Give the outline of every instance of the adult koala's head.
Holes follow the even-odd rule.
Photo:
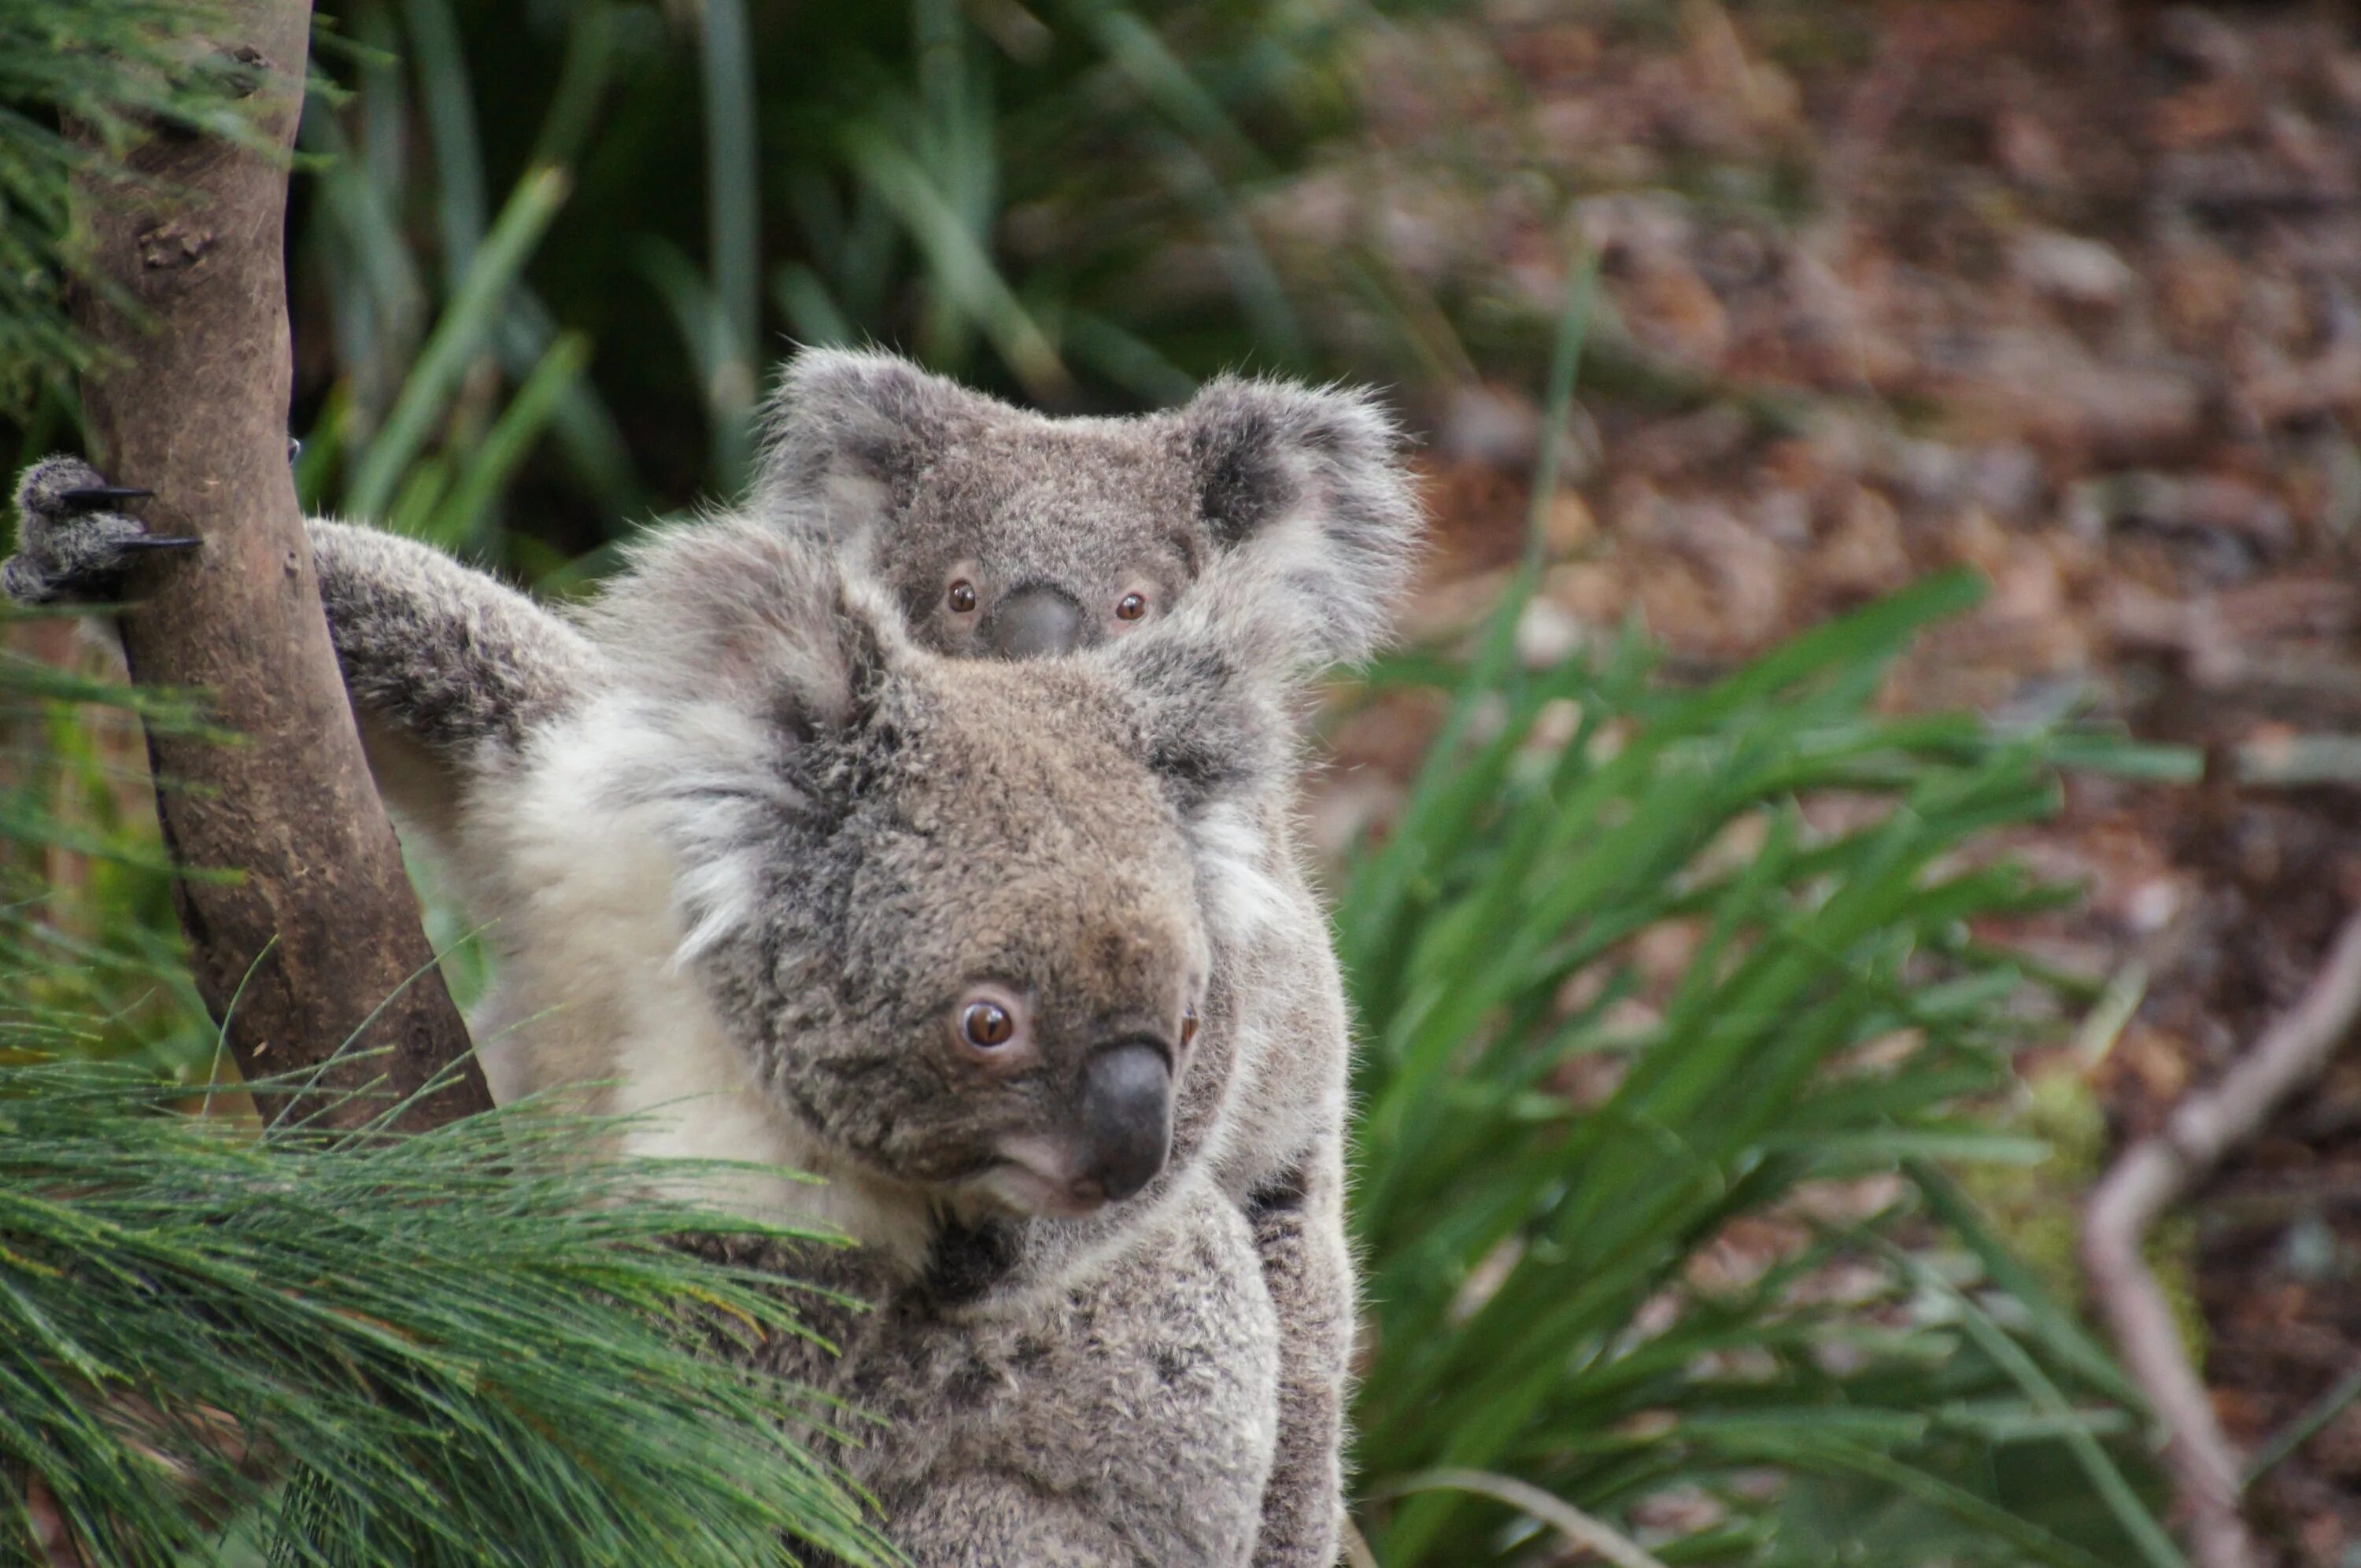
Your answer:
[[[648,813],[675,859],[681,953],[765,1091],[844,1165],[934,1201],[1041,1215],[1081,1215],[1138,1192],[1202,1141],[1225,1080],[1231,1002],[1213,973],[1216,950],[1250,940],[1269,884],[1236,813],[1292,765],[1286,698],[1305,670],[1334,653],[1303,597],[1321,581],[1288,553],[1251,556],[1152,627],[1099,650],[1018,663],[944,658],[911,640],[889,595],[808,534],[745,517],[673,532],[644,550],[593,612],[588,629],[618,652],[623,686],[599,718],[618,757],[596,784],[609,805]]]
[[[1092,648],[1138,634],[1178,607],[1189,587],[1242,547],[1290,541],[1327,578],[1323,594],[1304,600],[1339,657],[1363,653],[1378,640],[1418,533],[1419,517],[1389,419],[1367,395],[1224,377],[1179,410],[1136,418],[1052,418],[1014,408],[882,353],[808,350],[789,366],[771,403],[765,456],[750,510],[845,546],[887,587],[920,644],[952,656],[1020,658]]]

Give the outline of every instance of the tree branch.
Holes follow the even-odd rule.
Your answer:
[[[408,1101],[396,1124],[423,1126],[489,1106],[490,1098],[423,934],[395,839],[367,769],[325,624],[286,453],[291,370],[283,267],[285,162],[218,140],[159,129],[127,161],[141,181],[110,181],[81,191],[93,234],[95,271],[148,319],[137,320],[97,289],[79,290],[74,313],[109,367],[82,388],[87,429],[110,480],[155,491],[146,517],[159,532],[201,534],[206,548],[154,598],[122,616],[123,642],[135,681],[207,691],[217,721],[246,738],[237,747],[149,731],[166,847],[181,865],[242,869],[240,883],[181,881],[174,892],[198,986],[248,1080],[314,1069],[327,1097],[303,1100],[305,1112],[346,1125],[384,1113],[385,1101],[350,1093],[376,1082]],[[234,0],[206,39],[251,92],[264,134],[289,148],[301,110],[310,22],[310,0]]]
[[[2275,1022],[2214,1087],[2182,1098],[2159,1133],[2126,1149],[2093,1190],[2085,1209],[2081,1255],[2095,1295],[2128,1367],[2169,1435],[2165,1454],[2190,1530],[2191,1550],[2202,1568],[2254,1568],[2259,1557],[2240,1509],[2241,1464],[2184,1349],[2171,1310],[2142,1255],[2143,1241],[2158,1215],[2213,1169],[2226,1154],[2252,1138],[2283,1100],[2318,1076],[2361,1014],[2361,913],[2343,927],[2326,960],[2295,1009]]]

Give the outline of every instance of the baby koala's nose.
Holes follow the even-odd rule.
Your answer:
[[[1099,1188],[1108,1201],[1119,1201],[1137,1193],[1159,1173],[1170,1153],[1172,1128],[1172,1073],[1169,1057],[1160,1045],[1134,1037],[1100,1048],[1085,1068],[1081,1102],[1086,1162],[1080,1181]]]
[[[1032,585],[1010,593],[994,609],[981,630],[986,646],[1000,657],[1014,660],[1070,652],[1082,641],[1085,620],[1081,606],[1061,589],[1047,585]]]

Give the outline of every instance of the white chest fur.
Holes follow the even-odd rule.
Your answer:
[[[456,853],[462,879],[490,922],[486,935],[500,959],[500,981],[472,1021],[496,1100],[588,1087],[590,1106],[632,1118],[621,1146],[628,1155],[775,1168],[722,1170],[687,1181],[699,1197],[757,1220],[816,1223],[914,1259],[923,1248],[924,1206],[891,1188],[836,1167],[812,1135],[760,1088],[683,957],[676,865],[657,806],[598,804],[642,739],[588,723],[551,738],[523,778],[468,812]]]

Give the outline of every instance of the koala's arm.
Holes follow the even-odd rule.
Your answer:
[[[1247,1208],[1257,1250],[1279,1329],[1279,1390],[1278,1439],[1253,1562],[1257,1568],[1333,1568],[1339,1555],[1344,1477],[1342,1460],[1356,1321],[1355,1271],[1345,1231],[1343,1206],[1345,1177],[1341,1139],[1324,1135],[1288,1176],[1252,1198]]]
[[[313,519],[308,524],[321,592],[340,663],[354,698],[411,738],[438,752],[455,754],[487,746],[512,751],[527,732],[577,701],[593,682],[599,655],[579,630],[515,590],[427,545],[375,529]]]
[[[399,810],[434,828],[448,821],[462,779],[500,767],[530,730],[578,699],[594,681],[598,655],[583,633],[507,587],[424,545],[373,530],[314,520],[307,523],[329,630],[382,787]],[[192,537],[156,537],[130,510],[147,492],[113,486],[80,459],[56,455],[30,466],[19,481],[17,550],[0,568],[0,592],[21,604],[122,605],[149,571],[142,563],[188,557],[202,543]]]
[[[313,519],[308,525],[323,601],[337,656],[381,787],[398,812],[432,828],[447,821],[463,782],[503,768],[534,729],[577,703],[597,682],[600,655],[577,628],[505,585],[423,543],[366,527]]]

